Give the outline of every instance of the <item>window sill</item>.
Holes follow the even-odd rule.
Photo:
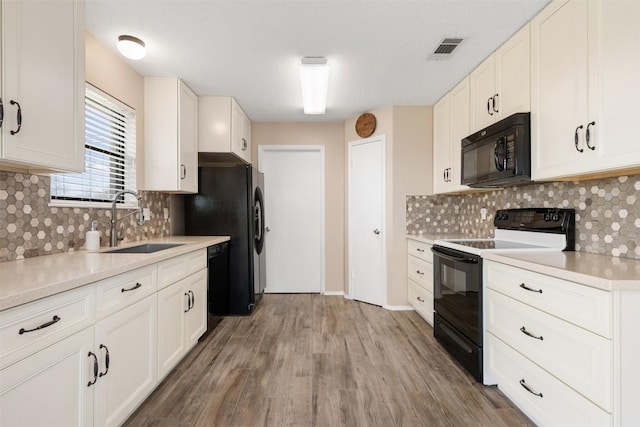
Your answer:
[[[64,200],[54,200],[49,201],[48,205],[49,207],[64,208],[87,208],[108,209],[112,209],[112,203],[108,202],[90,202],[86,201]],[[138,209],[138,204],[127,203],[125,204],[121,203],[116,205],[116,209]]]

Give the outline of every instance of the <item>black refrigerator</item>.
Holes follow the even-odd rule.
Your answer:
[[[264,177],[253,165],[199,166],[199,194],[184,196],[185,235],[229,235],[231,239],[229,243],[229,276],[228,284],[216,284],[214,277],[209,285],[209,306],[213,315],[243,315],[250,314],[264,292],[266,283],[263,187]]]

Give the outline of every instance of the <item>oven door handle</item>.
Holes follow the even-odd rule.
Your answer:
[[[475,257],[471,258],[472,257],[457,256],[447,253],[443,251],[439,248],[431,247],[431,251],[438,256],[456,262],[461,262],[471,264],[478,264],[479,260]]]

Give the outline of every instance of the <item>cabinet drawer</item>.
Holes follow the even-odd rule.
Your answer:
[[[433,295],[429,292],[413,281],[409,279],[408,284],[408,298],[409,302],[424,319],[433,326]]]
[[[194,273],[207,266],[207,254],[206,249],[203,249],[163,261],[158,264],[158,289],[162,289],[167,286],[180,280]]]
[[[607,411],[612,411],[612,342],[607,339],[531,307],[492,290],[487,290],[486,314],[487,330],[547,371]],[[535,338],[525,333],[532,334]]]
[[[42,349],[93,324],[95,319],[95,287],[90,285],[0,312],[0,369],[5,367]]]
[[[539,309],[587,329],[608,338],[612,337],[612,300],[611,293],[587,287],[579,284],[490,261],[486,261],[486,286]]]
[[[408,277],[433,294],[433,265],[421,259],[412,256],[408,256]]]
[[[422,242],[414,240],[408,239],[408,254],[422,259],[430,263],[433,263],[433,256],[431,250],[432,245]]]
[[[96,283],[96,297],[97,317],[101,319],[154,293],[157,291],[157,267],[155,265],[124,273]]]
[[[612,416],[518,353],[491,334],[487,334],[485,357],[489,358],[488,364],[491,376],[496,380],[499,389],[538,425],[566,427],[574,426],[585,427],[590,426],[595,427],[608,426],[612,425]],[[531,392],[526,390],[523,384],[530,388]]]

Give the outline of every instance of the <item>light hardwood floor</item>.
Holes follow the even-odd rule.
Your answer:
[[[251,317],[224,317],[210,335],[196,346],[127,422],[127,426],[448,426],[527,426],[534,425],[494,387],[485,387],[477,383],[450,358],[434,339],[432,328],[414,312],[395,312],[338,297],[307,294],[266,295]]]

